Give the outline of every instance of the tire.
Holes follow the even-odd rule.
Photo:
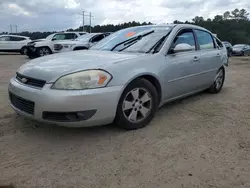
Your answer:
[[[220,92],[224,84],[225,76],[225,72],[224,68],[220,68],[217,73],[216,76],[216,78],[214,82],[210,88],[207,90],[211,93],[216,94]]]
[[[40,57],[52,54],[52,52],[49,47],[41,47],[37,49],[37,53],[38,53]]]
[[[22,47],[20,51],[20,52],[22,55],[26,55],[27,53],[27,48],[26,47]]]
[[[133,130],[141,128],[147,126],[153,118],[155,114],[159,104],[157,91],[153,84],[147,80],[145,79],[137,79],[133,81],[125,88],[125,89],[122,95],[121,96],[118,104],[116,116],[114,122],[116,125],[124,129],[129,130]],[[138,97],[134,97],[137,93],[138,93]],[[135,98],[139,99],[137,100],[135,102]]]
[[[243,52],[242,51],[242,56],[247,56],[247,53]]]

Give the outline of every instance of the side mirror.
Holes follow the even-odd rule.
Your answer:
[[[177,45],[176,46],[173,50],[174,53],[183,52],[192,51],[193,49],[191,45],[185,43],[181,43]]]
[[[52,38],[52,41],[55,41],[56,39],[57,38]]]

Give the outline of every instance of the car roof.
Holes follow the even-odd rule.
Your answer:
[[[58,34],[71,33],[88,33],[86,32],[79,32],[71,31],[73,32],[69,31],[65,31],[67,32],[58,32],[54,34]]]
[[[5,34],[4,35],[0,35],[1,36],[5,36],[16,37],[20,37],[28,39],[30,38],[26,36],[17,35],[13,35]]]
[[[196,25],[190,24],[160,24],[156,25],[151,25],[135,26],[136,27],[150,27],[148,28],[153,27],[173,27],[186,28],[190,28],[203,30],[208,31],[208,30],[202,27]]]

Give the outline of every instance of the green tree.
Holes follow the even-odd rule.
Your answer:
[[[223,16],[221,15],[216,15],[213,20],[215,22],[219,22],[223,21]]]
[[[231,13],[228,11],[226,11],[223,15],[223,19],[226,20],[230,19],[231,17]]]
[[[204,22],[204,18],[199,16],[197,16],[191,20],[195,23],[197,23]]]

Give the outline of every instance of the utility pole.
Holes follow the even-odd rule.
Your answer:
[[[10,33],[12,33],[12,25],[10,23]]]
[[[82,16],[83,14],[83,33],[84,31],[84,19],[85,19],[84,15],[85,17],[84,10]]]
[[[90,30],[90,34],[91,32],[91,20],[92,16],[91,15],[91,11],[90,13],[90,17],[89,15],[90,21],[90,29],[89,27]]]
[[[16,25],[14,25],[16,32],[17,35],[17,30],[18,26]]]
[[[91,20],[93,17],[90,11],[89,15],[84,13],[86,13],[84,10],[82,14],[81,14],[83,17],[83,33],[84,31],[85,21],[85,17],[89,17],[90,19],[90,27],[89,31],[91,34],[91,24],[92,20]]]

